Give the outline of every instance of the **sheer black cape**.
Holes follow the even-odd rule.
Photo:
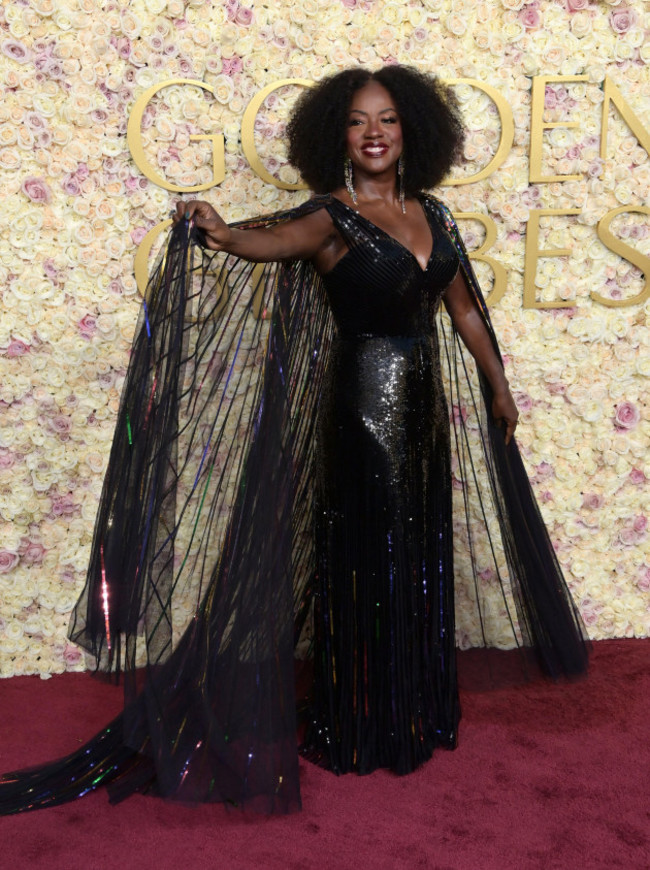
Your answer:
[[[296,727],[296,655],[307,658],[314,559],[312,501],[315,423],[333,325],[321,281],[310,262],[252,263],[202,250],[200,233],[186,222],[176,225],[152,275],[134,341],[98,513],[87,582],[72,618],[69,636],[93,655],[99,669],[122,674],[125,688],[125,712],[73,755],[32,770],[6,775],[0,785],[0,814],[66,802],[108,782],[116,798],[144,788],[182,801],[218,801],[268,812],[287,812],[300,808]],[[513,646],[520,672],[542,671],[553,678],[583,674],[587,664],[586,636],[539,511],[514,439],[506,447],[502,429],[492,421],[490,387],[478,372],[478,382],[454,328],[443,315],[438,325],[454,433],[459,539],[468,556],[472,581],[469,597],[484,649]],[[433,197],[422,197],[422,203],[442,220],[458,251],[466,279],[497,351],[487,309],[450,211]],[[297,208],[237,226],[266,227],[324,208],[329,197],[317,197]],[[498,614],[484,590],[487,566],[498,593]],[[490,657],[480,660],[480,681],[488,684],[496,678]]]

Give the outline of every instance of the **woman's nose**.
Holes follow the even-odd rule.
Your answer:
[[[380,127],[378,119],[369,118],[365,131],[365,135],[369,138],[373,138],[380,134]]]

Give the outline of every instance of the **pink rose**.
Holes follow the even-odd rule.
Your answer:
[[[529,207],[536,207],[536,205],[539,201],[541,196],[540,189],[536,186],[529,187],[521,193],[521,200],[523,204]]]
[[[650,591],[650,567],[645,566],[642,570],[638,580],[636,584],[639,589],[645,592]]]
[[[51,199],[51,191],[42,177],[28,176],[23,181],[21,185],[21,190],[32,202],[41,203],[49,203]]]
[[[36,112],[31,111],[24,114],[24,121],[25,125],[35,132],[41,131],[47,128],[47,124],[42,116]]]
[[[116,377],[116,373],[113,371],[107,371],[99,374],[97,378],[99,384],[102,389],[108,389],[112,388],[115,382]]]
[[[90,117],[92,121],[98,125],[102,125],[106,123],[109,117],[108,113],[105,109],[101,108],[94,108],[90,113]]]
[[[49,419],[47,424],[50,429],[63,440],[67,440],[72,425],[70,418],[62,415],[57,415],[57,416]]]
[[[0,49],[5,56],[21,64],[28,63],[32,57],[32,52],[27,47],[17,40],[7,40],[0,45]]]
[[[614,421],[616,428],[628,430],[633,428],[640,422],[640,412],[636,405],[630,402],[624,402],[616,407],[616,411]]]
[[[82,336],[87,339],[91,339],[95,334],[97,330],[96,323],[96,319],[93,315],[87,314],[78,322],[79,331]]]
[[[590,0],[566,0],[566,5],[569,12],[581,11],[589,8]]]
[[[582,506],[587,509],[592,510],[598,509],[602,507],[604,503],[604,499],[602,495],[594,493],[583,493],[583,499]]]
[[[547,85],[545,91],[545,99],[544,104],[546,109],[552,109],[556,107],[558,101],[556,92],[554,89]]]
[[[454,404],[452,407],[452,417],[455,424],[466,421],[467,417],[467,412],[465,408]]]
[[[6,354],[7,357],[12,358],[20,357],[29,351],[30,347],[25,343],[16,339],[12,339],[7,349]]]
[[[0,448],[0,469],[8,469],[12,467],[15,463],[15,456],[8,449]]]
[[[0,550],[0,573],[7,573],[14,569],[18,563],[20,557],[16,552],[8,550]]]
[[[61,584],[65,585],[74,586],[77,582],[77,578],[73,569],[69,567],[65,567],[61,572],[58,578]]]
[[[55,262],[52,258],[46,258],[43,262],[43,267],[44,273],[50,280],[54,281],[58,280],[58,274]]]
[[[66,643],[63,656],[67,665],[75,665],[81,662],[82,658],[82,653],[79,648],[69,643]]]
[[[598,617],[603,607],[599,605],[589,598],[587,597],[580,602],[580,611],[584,622],[586,626],[595,625],[598,620]]]
[[[64,192],[69,195],[74,196],[78,196],[81,191],[79,183],[75,175],[68,174],[63,177],[61,185]]]
[[[632,27],[638,23],[638,17],[636,11],[632,9],[622,7],[611,10],[609,17],[610,25],[614,31],[619,34],[624,34]]]
[[[590,178],[597,178],[601,176],[603,172],[603,161],[599,158],[595,158],[589,165],[587,169],[587,173]]]
[[[544,461],[538,465],[535,470],[536,474],[535,475],[538,480],[542,480],[547,479],[554,476],[554,470],[552,466]]]
[[[240,7],[237,11],[234,19],[236,23],[242,26],[249,26],[253,19],[253,9],[246,7]]]
[[[530,411],[533,406],[532,398],[527,394],[517,391],[514,396],[516,405],[520,412],[526,412]]]
[[[130,40],[126,37],[120,37],[117,41],[117,47],[119,56],[124,60],[128,60],[131,53],[131,45]]]
[[[624,528],[618,533],[619,541],[625,546],[635,546],[644,541],[646,537],[647,527],[647,518],[643,515],[638,515],[626,521]]]
[[[52,500],[52,514],[55,516],[72,516],[77,512],[78,507],[74,502],[72,494],[70,493],[60,496],[55,496]]]
[[[60,80],[64,78],[64,72],[62,63],[58,60],[54,58],[42,55],[40,55],[35,60],[35,68],[43,74],[48,79]]]
[[[20,553],[23,563],[30,565],[35,565],[40,564],[46,551],[44,546],[41,543],[27,539],[23,539],[20,548]]]
[[[636,485],[641,485],[646,482],[646,478],[644,473],[641,469],[633,468],[629,476],[630,482]]]
[[[519,11],[518,16],[519,20],[526,29],[535,29],[539,28],[542,22],[541,14],[538,9],[532,6],[528,6]]]

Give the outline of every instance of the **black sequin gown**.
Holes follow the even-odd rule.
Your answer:
[[[433,248],[425,270],[411,252],[387,234],[334,199],[328,209],[350,249],[323,279],[336,327],[319,413],[317,465],[317,503],[318,577],[315,600],[315,710],[306,743],[308,752],[339,773],[388,767],[405,774],[430,757],[435,745],[455,746],[459,711],[455,665],[450,429],[434,318],[443,292],[458,270],[459,257],[445,229],[430,215]],[[367,232],[359,238],[358,222],[365,223]]]

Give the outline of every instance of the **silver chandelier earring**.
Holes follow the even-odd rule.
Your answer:
[[[403,156],[401,153],[398,160],[397,168],[399,195],[399,199],[402,213],[406,214],[405,198],[404,175],[404,161]]]
[[[352,162],[349,156],[346,156],[344,163],[344,175],[346,188],[354,205],[357,206],[357,195],[354,188],[353,177],[353,169]]]

